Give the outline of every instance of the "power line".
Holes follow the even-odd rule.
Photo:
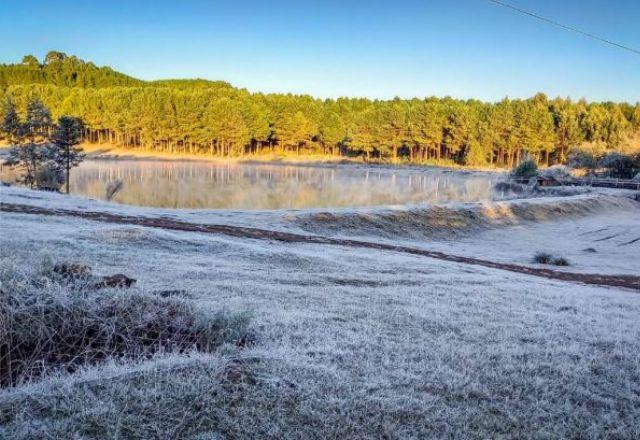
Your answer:
[[[499,0],[487,0],[493,3],[542,21],[569,31],[571,31],[596,40],[619,48],[633,53],[640,56],[640,50],[621,44],[612,41],[594,34],[580,30],[571,26],[565,25],[556,21],[537,14],[520,8]]]

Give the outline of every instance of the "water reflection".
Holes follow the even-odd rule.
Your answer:
[[[71,192],[104,200],[107,183],[121,179],[124,183],[123,190],[114,197],[115,202],[144,206],[180,208],[265,209],[362,206],[451,201],[475,201],[491,198],[491,178],[485,175],[438,171],[418,172],[341,168],[327,168],[273,165],[193,162],[87,160],[72,173]]]

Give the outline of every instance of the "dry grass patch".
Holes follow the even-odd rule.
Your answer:
[[[50,269],[50,264],[35,271],[21,268],[5,261],[0,268],[0,387],[12,386],[37,379],[52,371],[72,372],[81,367],[116,358],[131,360],[147,359],[160,352],[213,351],[224,343],[240,340],[245,333],[248,320],[246,316],[198,309],[190,301],[177,298],[163,298],[134,289],[107,289],[96,291],[83,279],[63,279]]]
[[[570,262],[567,258],[558,256],[554,256],[546,252],[537,252],[533,258],[533,262],[539,264],[561,266],[570,266]]]

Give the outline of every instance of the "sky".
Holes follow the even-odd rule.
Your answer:
[[[487,0],[379,0],[273,1],[243,0],[214,1],[194,0],[55,0],[0,0],[0,63],[19,62],[24,54],[33,54],[42,59],[48,50],[59,50],[142,79],[201,78],[226,81],[254,92],[306,93],[320,98],[344,96],[377,98],[443,96],[494,101],[506,97],[530,97],[539,91],[554,96],[633,102],[640,101],[640,56],[547,24],[499,6]],[[640,50],[640,0],[505,0],[512,4],[563,23]]]

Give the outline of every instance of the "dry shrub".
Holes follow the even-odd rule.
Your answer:
[[[576,169],[580,169],[585,170],[592,172],[597,168],[598,155],[589,150],[574,149],[574,150],[570,152],[567,163],[569,167]]]
[[[632,155],[626,155],[613,151],[615,152],[610,152],[600,159],[599,166],[606,169],[608,177],[628,179],[633,178],[638,167],[640,167],[640,157],[637,158]]]
[[[225,312],[211,313],[195,308],[191,302],[175,298],[161,298],[132,289],[125,290],[113,289],[94,291],[82,280],[63,280],[48,273],[30,273],[5,264],[0,270],[0,387],[11,386],[38,378],[50,371],[60,370],[72,372],[80,367],[115,358],[136,360],[147,359],[159,352],[184,352],[194,350],[211,352],[224,343],[239,340],[245,332],[248,317]]]
[[[553,180],[561,182],[564,181],[571,180],[573,177],[570,172],[569,168],[563,165],[555,165],[550,167],[540,170],[539,175],[543,178],[549,180]]]
[[[533,262],[539,264],[551,265],[562,266],[569,266],[570,264],[567,258],[561,257],[556,257],[548,253],[544,252],[537,252],[533,258]]]
[[[551,264],[558,266],[568,266],[570,265],[569,260],[563,257],[555,257],[551,262]]]
[[[552,261],[553,257],[552,255],[545,252],[539,252],[534,255],[533,261],[536,263],[541,264],[548,264]]]
[[[609,177],[627,179],[632,179],[636,173],[640,172],[640,152],[635,152],[628,148],[624,150],[607,150],[600,152],[595,149],[574,149],[569,156],[568,163],[570,167],[583,170],[588,174],[599,177]]]

